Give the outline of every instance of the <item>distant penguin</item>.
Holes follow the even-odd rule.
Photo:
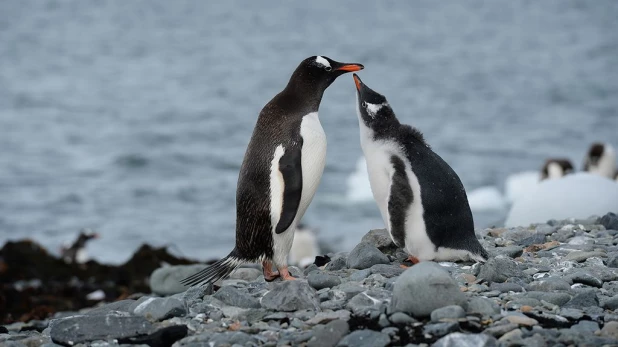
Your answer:
[[[303,268],[311,264],[315,261],[315,257],[320,255],[320,250],[317,238],[317,231],[301,223],[299,223],[296,229],[293,241],[289,255],[289,263]]]
[[[407,252],[412,263],[429,260],[440,261],[472,260],[482,262],[487,260],[488,255],[475,236],[473,218],[464,187],[456,173],[442,158],[432,151],[418,130],[408,125],[400,124],[385,97],[369,88],[354,74],[354,78],[357,90],[357,113],[360,125],[360,143],[366,159],[372,192],[393,242]]]
[[[587,172],[607,177],[613,179],[615,174],[616,166],[616,154],[613,148],[610,144],[598,143],[593,143],[590,147],[585,159],[583,169]]]
[[[240,170],[236,198],[237,210],[236,233],[236,245],[229,255],[205,269],[181,281],[185,285],[213,283],[227,276],[242,263],[261,261],[265,279],[269,281],[281,276],[285,280],[295,279],[289,274],[287,262],[296,227],[313,198],[324,170],[326,151],[326,137],[318,117],[318,110],[324,92],[336,78],[345,73],[363,69],[362,65],[337,62],[324,56],[314,56],[303,60],[293,73],[285,89],[274,97],[261,111]],[[273,265],[279,270],[274,270]]]
[[[98,234],[89,229],[86,228],[81,230],[76,240],[68,247],[61,247],[61,258],[67,263],[76,264],[82,264],[88,261],[89,258],[86,252],[85,247],[87,242],[93,239],[99,238]]]
[[[547,159],[541,171],[541,178],[540,180],[561,178],[568,174],[574,173],[574,167],[569,159],[558,158],[556,159]]]
[[[617,183],[618,181],[618,169],[616,169],[614,175],[614,179]]]

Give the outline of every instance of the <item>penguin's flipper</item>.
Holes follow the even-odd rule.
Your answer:
[[[405,247],[405,234],[406,212],[413,201],[413,192],[409,182],[404,161],[394,154],[391,158],[392,170],[393,168],[388,199],[388,211],[391,237],[396,245],[401,248]]]
[[[287,230],[295,219],[301,198],[302,188],[302,172],[301,159],[302,139],[296,146],[292,146],[288,148],[280,159],[279,164],[279,169],[283,178],[283,200],[281,214],[275,230],[276,234],[280,234]]]

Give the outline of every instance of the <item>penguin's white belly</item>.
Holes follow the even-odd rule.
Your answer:
[[[297,226],[311,202],[319,185],[324,170],[327,144],[325,134],[318,117],[317,111],[304,116],[300,128],[300,133],[303,139],[303,143],[301,151],[302,185],[301,199],[299,205],[294,221],[287,230],[280,234],[276,234],[273,227],[274,254],[273,261],[277,266],[281,266],[287,263],[287,259],[294,239],[294,232]]]
[[[446,250],[441,248],[436,252],[435,246],[428,237],[423,216],[423,209],[421,197],[421,189],[418,179],[412,171],[408,161],[395,143],[380,141],[375,141],[368,136],[360,142],[366,158],[371,189],[389,234],[393,240],[388,207],[394,170],[391,158],[394,154],[403,160],[406,166],[406,175],[413,194],[412,204],[404,211],[398,211],[406,215],[404,248],[408,254],[416,257],[421,260],[430,260],[440,258]]]

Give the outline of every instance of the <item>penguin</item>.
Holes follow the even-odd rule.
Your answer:
[[[414,264],[420,261],[444,261],[471,260],[481,262],[488,260],[488,254],[475,236],[473,218],[464,187],[454,170],[438,155],[428,145],[421,132],[411,126],[400,123],[386,98],[365,85],[355,73],[353,76],[357,91],[357,112],[360,128],[360,142],[366,160],[372,192],[390,236],[394,243],[407,252],[409,260]]]
[[[617,183],[618,181],[618,169],[616,169],[614,175],[614,179]]]
[[[559,158],[546,159],[543,167],[541,171],[541,176],[540,180],[561,178],[568,174],[574,173],[574,167],[569,159]]]
[[[593,143],[588,150],[583,167],[585,171],[607,177],[613,180],[616,166],[616,154],[613,148],[610,144],[598,143]]]
[[[85,249],[86,243],[92,239],[100,238],[98,234],[87,228],[81,230],[77,238],[71,246],[67,247],[61,247],[61,257],[66,263],[73,264],[77,263],[82,264],[88,261],[88,256]]]
[[[263,107],[259,115],[239,173],[236,198],[237,215],[235,248],[225,257],[203,270],[180,281],[186,286],[213,283],[227,276],[242,263],[261,262],[265,279],[271,281],[278,277],[287,280],[295,279],[289,274],[287,262],[296,227],[312,200],[321,178],[325,164],[326,148],[326,137],[318,117],[318,110],[324,91],[342,74],[363,69],[363,65],[354,63],[341,63],[324,56],[312,56],[302,61],[293,73],[286,87]]]

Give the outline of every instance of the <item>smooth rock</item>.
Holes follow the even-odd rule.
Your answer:
[[[126,338],[153,333],[155,329],[153,325],[143,317],[133,316],[124,317],[113,315],[105,316],[74,316],[62,319],[52,321],[50,325],[50,335],[53,342],[64,345],[71,345],[91,341],[100,340],[119,339]]]
[[[527,317],[523,315],[509,315],[504,318],[510,323],[526,326],[531,326],[538,325],[538,321],[532,318]]]
[[[494,253],[497,255],[504,255],[511,258],[515,258],[521,256],[523,252],[523,248],[520,246],[512,245],[514,246],[499,247],[495,248]]]
[[[612,322],[607,322],[601,330],[600,333],[601,336],[604,336],[616,339],[618,339],[618,322],[616,321],[610,321]]]
[[[598,298],[596,294],[593,290],[589,290],[578,294],[573,297],[570,301],[566,303],[563,307],[568,308],[577,308],[579,309],[592,306],[599,307],[599,302]]]
[[[373,229],[363,236],[360,243],[366,243],[370,244],[374,246],[384,253],[393,255],[396,250],[397,250],[397,246],[393,242],[387,230],[385,229]]]
[[[119,301],[113,302],[105,305],[94,308],[86,312],[87,315],[106,315],[113,312],[127,312],[127,313],[131,312],[130,308],[136,300],[121,300]]]
[[[352,312],[357,315],[362,315],[370,310],[374,310],[380,308],[380,306],[388,301],[390,294],[391,293],[387,291],[374,289],[358,294],[347,303],[346,308]]]
[[[495,325],[488,328],[483,331],[484,334],[488,334],[498,338],[509,332],[518,328],[519,326],[518,324],[508,323],[506,324]]]
[[[219,300],[228,305],[243,308],[260,308],[261,306],[259,300],[248,293],[240,290],[240,289],[230,286],[223,286],[212,296]]]
[[[433,344],[432,347],[498,347],[498,342],[493,336],[485,334],[466,334],[458,332],[454,332],[440,339]]]
[[[428,334],[434,337],[441,337],[453,332],[460,331],[459,323],[455,322],[445,322],[443,323],[428,324],[423,327],[423,333]]]
[[[490,288],[492,290],[496,290],[502,293],[513,292],[522,292],[524,288],[520,285],[515,283],[497,283],[493,282],[495,283],[491,283]]]
[[[439,308],[432,311],[430,315],[432,322],[438,322],[444,319],[454,320],[465,317],[466,313],[464,309],[460,306],[456,305],[450,305],[443,307]]]
[[[530,291],[541,291],[545,292],[562,291],[567,291],[571,289],[569,283],[562,279],[557,277],[546,277],[541,279],[534,281],[528,284],[526,289]]]
[[[350,253],[347,260],[347,264],[349,268],[360,269],[366,269],[371,267],[376,264],[390,264],[388,257],[384,254],[377,248],[370,244],[362,242],[356,246]]]
[[[601,217],[599,224],[603,225],[607,230],[618,230],[618,217],[615,213],[611,212],[610,212]]]
[[[258,345],[256,338],[244,332],[239,331],[229,332],[214,333],[210,331],[205,332],[200,334],[187,337],[177,342],[176,345],[181,346],[231,346],[235,345],[246,346],[251,346]]]
[[[585,251],[573,251],[566,256],[565,259],[577,262],[583,262],[592,257],[606,257],[606,253],[602,252],[594,251],[587,252]]]
[[[310,286],[318,290],[325,288],[331,288],[341,284],[341,280],[338,276],[330,274],[325,272],[319,271],[314,271],[307,276],[307,279]]]
[[[169,297],[165,298],[150,298],[138,305],[133,311],[133,314],[143,316],[152,321],[158,321],[173,317],[177,317],[186,314],[186,308],[183,302],[175,298]]]
[[[500,313],[500,307],[497,303],[492,300],[480,297],[473,297],[468,301],[467,306],[466,313],[472,315],[491,316],[491,315]]]
[[[381,264],[376,264],[371,267],[370,270],[372,274],[380,274],[385,277],[389,278],[401,275],[405,270],[400,267],[395,265]]]
[[[349,327],[347,322],[342,320],[334,320],[325,325],[321,325],[317,326],[313,329],[313,337],[308,341],[307,346],[310,347],[332,347],[336,346],[339,341],[345,336],[349,333]]]
[[[502,283],[512,277],[520,278],[526,276],[513,260],[504,258],[491,258],[485,263],[481,265],[480,272],[477,278],[482,279],[490,283],[493,282]]]
[[[417,322],[415,319],[402,312],[394,312],[389,318],[390,321],[394,324],[402,325],[406,325]]]
[[[347,268],[347,258],[343,256],[340,256],[333,259],[325,266],[325,270],[330,271],[335,271]]]
[[[421,262],[406,270],[396,281],[394,286],[391,307],[391,312],[404,312],[409,313],[416,317],[429,316],[435,309],[451,305],[462,305],[466,302],[466,297],[460,290],[456,282],[443,267],[433,262]]]
[[[174,325],[170,326],[164,327],[151,334],[125,338],[117,340],[121,344],[142,345],[151,346],[172,346],[177,341],[187,336],[189,328],[185,325]]]
[[[352,281],[358,282],[362,281],[370,275],[371,275],[371,269],[362,269],[364,270],[360,270],[356,271],[350,275],[349,280]]]
[[[265,294],[261,301],[261,304],[263,308],[279,311],[284,311],[286,312],[306,309],[315,310],[319,310],[319,301],[317,297],[316,292],[307,282],[297,280],[293,281],[287,281],[274,284],[272,290]]]
[[[578,323],[570,327],[572,328],[569,329],[576,331],[584,333],[591,333],[591,334],[600,329],[598,323],[591,321],[583,320]]]
[[[601,305],[603,308],[611,310],[617,310],[618,308],[618,295],[615,295],[603,301]]]
[[[541,233],[537,233],[527,238],[523,239],[518,242],[519,245],[525,247],[535,244],[541,244],[545,242],[545,235]]]
[[[383,347],[387,346],[390,342],[390,336],[375,331],[369,330],[356,330],[343,338],[337,345],[343,347]]]
[[[337,320],[341,320],[348,321],[350,318],[350,312],[346,310],[339,310],[332,312],[318,312],[315,316],[311,318],[306,321],[307,324],[312,325],[327,323],[331,321]]]
[[[156,294],[161,295],[170,295],[186,291],[188,288],[180,283],[181,280],[194,274],[206,268],[208,266],[201,264],[197,264],[193,265],[184,265],[168,266],[156,269],[151,275],[149,280],[151,291]]]
[[[594,287],[601,288],[603,285],[603,281],[590,274],[583,272],[577,272],[577,273],[569,275],[567,278],[571,280],[574,283],[579,283]]]
[[[562,306],[571,300],[571,296],[566,293],[555,293],[547,292],[532,291],[525,293],[525,296],[539,300],[543,300],[558,306]]]

